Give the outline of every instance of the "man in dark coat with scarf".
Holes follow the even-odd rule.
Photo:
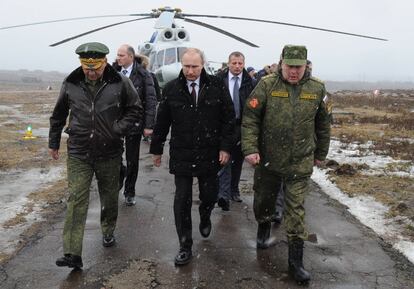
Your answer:
[[[153,133],[150,151],[153,155],[154,166],[160,167],[164,143],[171,127],[170,152],[170,158],[169,165],[170,173],[175,175],[175,190],[174,209],[175,223],[181,249],[175,258],[175,265],[183,265],[190,262],[192,255],[192,227],[191,214],[193,177],[198,177],[200,206],[199,205],[200,220],[199,229],[202,236],[206,238],[210,235],[211,229],[210,215],[217,199],[218,187],[218,181],[217,172],[229,161],[229,155],[234,143],[234,127],[235,117],[233,105],[228,90],[220,80],[213,76],[208,75],[204,69],[204,55],[199,49],[189,48],[182,56],[182,69],[178,78],[168,83],[163,90],[163,97],[159,106],[156,123]]]
[[[116,63],[113,64],[113,67],[122,74],[130,79],[137,91],[144,109],[144,115],[142,123],[136,123],[125,138],[125,147],[126,167],[122,165],[120,179],[120,186],[121,188],[125,177],[125,185],[124,190],[125,202],[127,206],[135,205],[135,187],[138,175],[139,165],[139,156],[141,136],[147,137],[151,136],[155,120],[157,100],[153,80],[149,72],[140,64],[141,60],[135,56],[135,52],[132,46],[125,44],[120,46],[117,52]]]

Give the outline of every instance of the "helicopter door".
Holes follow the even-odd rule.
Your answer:
[[[172,64],[177,62],[176,48],[169,48],[165,50],[164,65],[167,65]]]

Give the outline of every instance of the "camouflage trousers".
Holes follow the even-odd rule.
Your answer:
[[[101,229],[103,234],[112,234],[115,229],[118,213],[118,186],[121,160],[120,157],[109,159],[91,161],[89,160],[82,160],[68,155],[67,166],[69,196],[63,234],[63,246],[64,254],[72,254],[81,256],[83,238],[89,202],[90,188],[93,176],[97,179],[101,208]]]
[[[308,239],[308,233],[305,228],[305,217],[304,200],[309,188],[309,177],[297,178],[284,178],[270,171],[263,167],[256,167],[254,175],[254,211],[255,217],[258,223],[262,223],[270,221],[275,211],[275,205],[276,199],[282,185],[285,194],[284,198],[285,204],[284,219],[283,219],[286,230],[288,241],[291,241],[299,239],[306,240]]]

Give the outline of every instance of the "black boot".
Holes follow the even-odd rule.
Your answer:
[[[199,209],[200,219],[199,230],[201,235],[205,238],[207,238],[210,234],[212,228],[211,219],[210,221],[211,212],[214,207],[214,203],[212,207],[203,207],[200,205]]]
[[[295,240],[293,241],[289,241],[289,255],[288,259],[289,265],[289,274],[299,283],[307,283],[311,278],[310,273],[304,269],[303,264],[303,249],[304,241],[302,240]]]
[[[211,221],[209,216],[205,216],[201,218],[199,226],[199,230],[201,235],[205,238],[207,238],[210,234],[212,227]]]
[[[281,224],[283,217],[283,213],[277,210],[276,210],[275,214],[272,217],[271,221],[277,224]]]
[[[67,267],[77,269],[81,269],[83,266],[82,260],[81,256],[74,255],[70,254],[64,254],[64,256],[56,260],[56,265],[60,267]]]
[[[260,249],[266,249],[270,247],[269,242],[270,233],[271,227],[271,222],[266,222],[262,223],[259,223],[258,227],[257,236],[257,248]]]

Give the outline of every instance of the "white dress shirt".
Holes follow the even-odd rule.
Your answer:
[[[233,90],[235,82],[236,81],[232,78],[235,76],[238,78],[238,83],[239,87],[241,86],[242,74],[241,72],[239,75],[234,75],[229,71],[228,74],[228,85],[229,91],[232,99],[233,101]]]
[[[191,84],[194,83],[196,83],[196,86],[194,87],[196,94],[196,102],[198,102],[198,98],[200,86],[200,77],[195,80],[196,81],[191,81],[187,80],[187,86],[190,94],[191,94],[192,88]]]
[[[131,74],[133,66],[133,62],[131,65],[126,68],[122,67],[121,72],[124,75],[129,78]],[[125,73],[124,71],[126,70],[127,72]]]

